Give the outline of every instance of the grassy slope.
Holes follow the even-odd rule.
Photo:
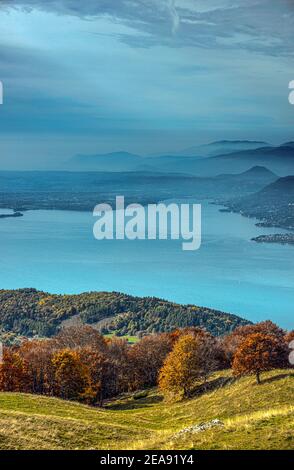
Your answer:
[[[248,377],[180,403],[172,404],[164,403],[154,390],[144,399],[134,400],[131,396],[109,404],[107,409],[98,410],[85,406],[56,399],[15,393],[0,393],[0,449],[181,449],[231,449],[294,449],[293,429],[294,425],[294,371],[275,371],[263,374],[264,382],[259,386],[255,385],[254,377]],[[172,437],[176,432],[190,425],[210,420],[219,417],[225,424],[224,428],[217,428],[197,434],[188,433],[181,439]],[[227,371],[217,375],[222,377],[231,374]]]

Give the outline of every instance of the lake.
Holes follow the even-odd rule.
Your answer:
[[[253,321],[270,319],[287,328],[293,328],[294,282],[294,246],[285,246],[273,244],[260,244],[249,241],[253,237],[263,234],[286,232],[280,229],[261,228],[255,226],[255,220],[242,217],[238,214],[220,213],[218,207],[205,202],[202,206],[202,245],[198,251],[181,251],[181,241],[163,240],[95,240],[92,231],[95,220],[91,213],[63,211],[29,211],[19,218],[0,219],[0,244],[1,248],[0,271],[0,288],[9,289],[32,287],[53,293],[77,293],[94,290],[118,291],[141,296],[155,296],[182,303],[190,303],[214,308],[237,314]],[[0,209],[0,213],[8,212]]]

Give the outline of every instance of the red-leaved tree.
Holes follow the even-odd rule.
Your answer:
[[[284,354],[284,349],[283,345],[276,337],[259,333],[255,333],[246,337],[237,350],[234,357],[232,366],[234,375],[240,376],[250,374],[255,374],[256,376],[257,383],[260,384],[260,374],[264,371],[266,371],[276,367],[279,363]]]

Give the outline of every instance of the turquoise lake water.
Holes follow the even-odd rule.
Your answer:
[[[238,214],[220,213],[218,207],[205,203],[202,207],[202,246],[197,252],[181,251],[181,241],[163,240],[95,240],[92,231],[95,220],[91,213],[63,211],[28,211],[23,217],[0,219],[0,288],[10,289],[32,287],[53,293],[76,293],[93,290],[118,291],[141,296],[156,296],[182,303],[190,303],[211,307],[240,315],[254,321],[270,319],[287,328],[294,328],[294,246],[259,244],[249,241],[252,237],[269,233],[283,233],[281,229],[256,228],[255,220],[242,217]]]

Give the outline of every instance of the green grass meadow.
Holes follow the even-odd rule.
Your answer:
[[[155,389],[149,391],[147,397],[136,399],[130,395],[108,403],[104,409],[93,408],[73,402],[68,402],[58,399],[18,393],[0,393],[0,449],[143,449],[147,450],[180,449],[294,449],[294,370],[275,370],[262,375],[262,385],[256,385],[255,378],[251,376],[232,381],[220,387],[219,382],[230,377],[231,371],[225,371],[217,374],[210,379],[210,391],[200,393],[191,399],[175,403],[166,403]],[[196,434],[188,432],[179,438],[175,433],[192,425],[218,418],[224,423],[223,427],[210,429]]]

